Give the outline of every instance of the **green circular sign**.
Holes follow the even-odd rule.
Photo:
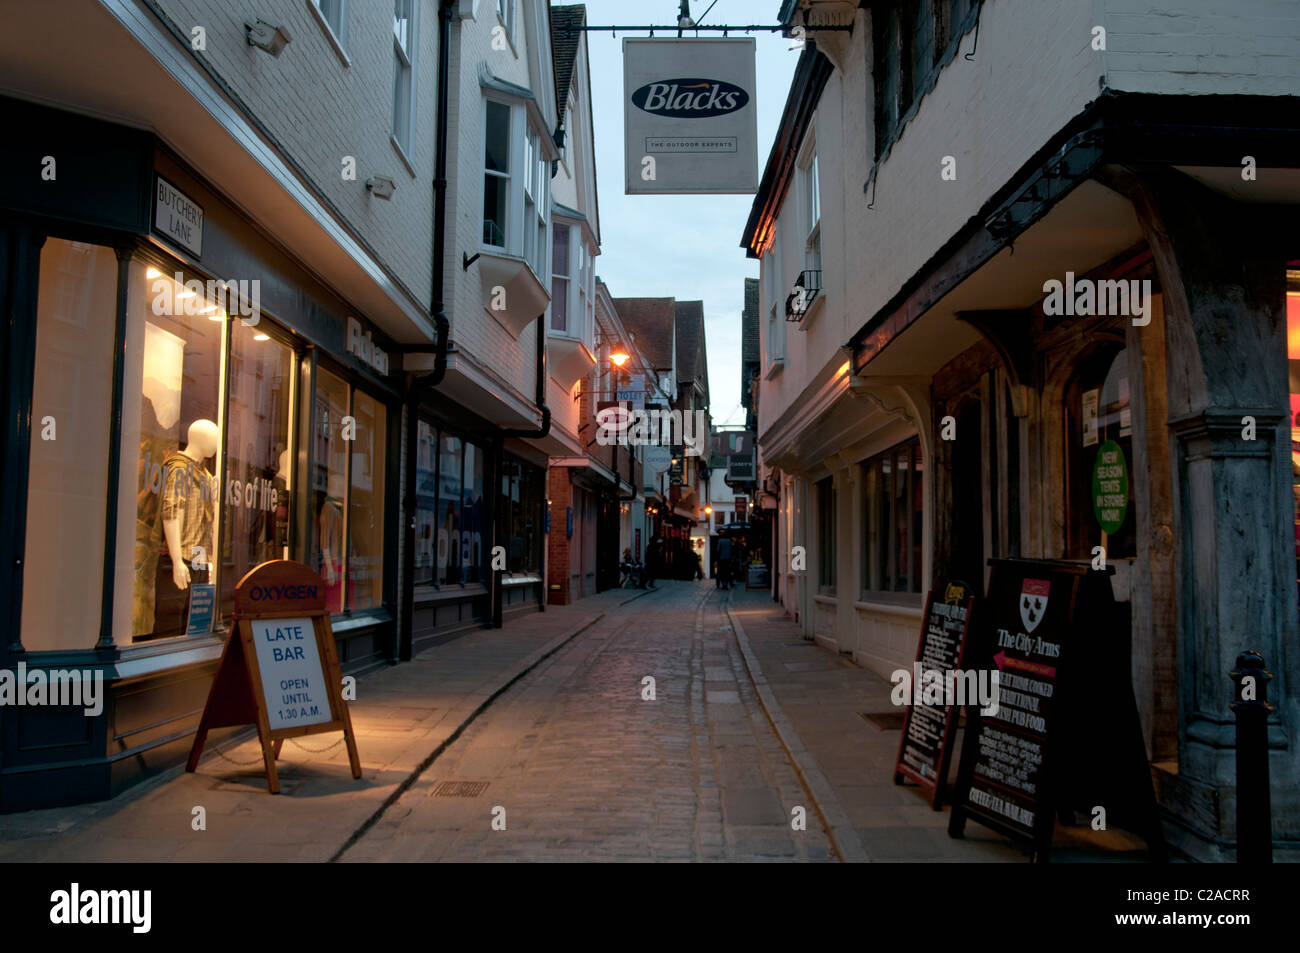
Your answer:
[[[1115,440],[1106,440],[1099,448],[1095,459],[1092,478],[1092,499],[1095,518],[1106,534],[1113,534],[1119,531],[1125,520],[1129,497],[1129,485],[1126,459],[1120,446]]]

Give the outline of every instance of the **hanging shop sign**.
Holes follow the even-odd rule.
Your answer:
[[[1020,842],[1038,862],[1048,860],[1057,815],[1082,817],[1084,823],[1095,820],[1098,805],[1104,809],[1106,827],[1127,829],[1144,837],[1155,860],[1164,858],[1164,842],[1132,685],[1128,624],[1113,600],[1109,571],[1092,570],[1088,564],[1043,560],[993,559],[987,601],[965,657],[979,667],[995,666],[1000,675],[997,710],[985,716],[977,704],[967,704],[967,721],[949,825],[949,836],[961,837],[968,818]]]
[[[155,175],[153,231],[197,257],[201,258],[204,216],[203,208],[161,175]]]
[[[624,63],[625,171],[626,194],[672,194],[691,193],[754,194],[758,187],[755,81],[755,42],[753,38],[675,39],[625,38],[623,43]]]
[[[661,474],[669,469],[673,460],[672,454],[668,447],[660,445],[651,445],[644,448],[644,465],[656,474]]]
[[[929,696],[923,691],[918,694],[921,700],[906,706],[902,734],[895,765],[894,784],[901,784],[908,778],[929,790],[933,810],[941,809],[946,791],[953,739],[956,731],[958,707],[946,692],[936,701],[924,701]],[[943,592],[930,591],[927,595],[913,674],[914,683],[924,686],[936,680],[942,684],[962,676],[967,639],[976,602],[965,583],[954,582],[945,586]]]
[[[1129,486],[1126,462],[1122,448],[1115,440],[1107,440],[1099,447],[1094,463],[1092,479],[1092,499],[1094,515],[1102,530],[1109,534],[1117,533],[1124,522],[1128,507]]]
[[[197,729],[186,770],[195,771],[210,729],[251,724],[257,725],[269,791],[278,795],[280,788],[275,764],[285,738],[331,731],[343,731],[353,778],[361,778],[360,762],[346,701],[342,698],[342,682],[321,576],[303,564],[286,559],[263,563],[242,578],[234,591],[234,622]]]

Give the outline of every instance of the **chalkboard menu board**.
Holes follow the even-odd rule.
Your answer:
[[[941,808],[947,783],[952,741],[956,728],[957,708],[947,696],[936,705],[909,699],[895,769],[894,782],[899,785],[905,777],[931,789],[931,805],[936,810]],[[913,682],[936,678],[948,680],[949,674],[962,670],[966,642],[975,603],[964,584],[954,583],[946,586],[942,599],[936,599],[933,589],[927,596],[916,660],[913,671]]]
[[[766,589],[770,586],[768,568],[766,564],[762,562],[755,562],[748,565],[746,587],[748,589]]]
[[[969,706],[949,834],[960,838],[967,816],[1014,839],[1030,842],[1036,860],[1047,860],[1057,812],[1103,804],[1115,824],[1144,834],[1155,857],[1163,858],[1163,842],[1131,683],[1126,614],[1116,612],[1108,571],[1065,561],[995,559],[984,613],[967,658],[999,674],[997,711],[983,715],[977,706]]]

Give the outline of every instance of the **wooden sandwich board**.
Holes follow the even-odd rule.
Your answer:
[[[302,563],[275,559],[253,569],[240,580],[234,594],[233,625],[208,696],[185,770],[191,773],[196,769],[208,733],[212,728],[256,724],[270,793],[278,795],[280,788],[275,764],[285,738],[334,731],[343,731],[353,778],[361,778],[361,766],[347,705],[341,694],[341,677],[321,576]]]
[[[909,704],[906,708],[895,766],[894,783],[901,784],[908,778],[929,790],[933,810],[941,810],[945,797],[954,736],[957,727],[958,707],[947,700],[938,704]],[[962,670],[976,600],[964,583],[954,582],[946,585],[942,593],[927,593],[914,671],[917,682],[923,672],[937,671],[941,675]]]

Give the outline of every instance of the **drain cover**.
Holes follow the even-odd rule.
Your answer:
[[[436,786],[432,793],[433,797],[465,797],[470,798],[479,796],[487,789],[489,782],[483,781],[443,781]]]
[[[905,713],[896,711],[872,713],[864,712],[858,713],[863,719],[883,730],[902,730]]]

